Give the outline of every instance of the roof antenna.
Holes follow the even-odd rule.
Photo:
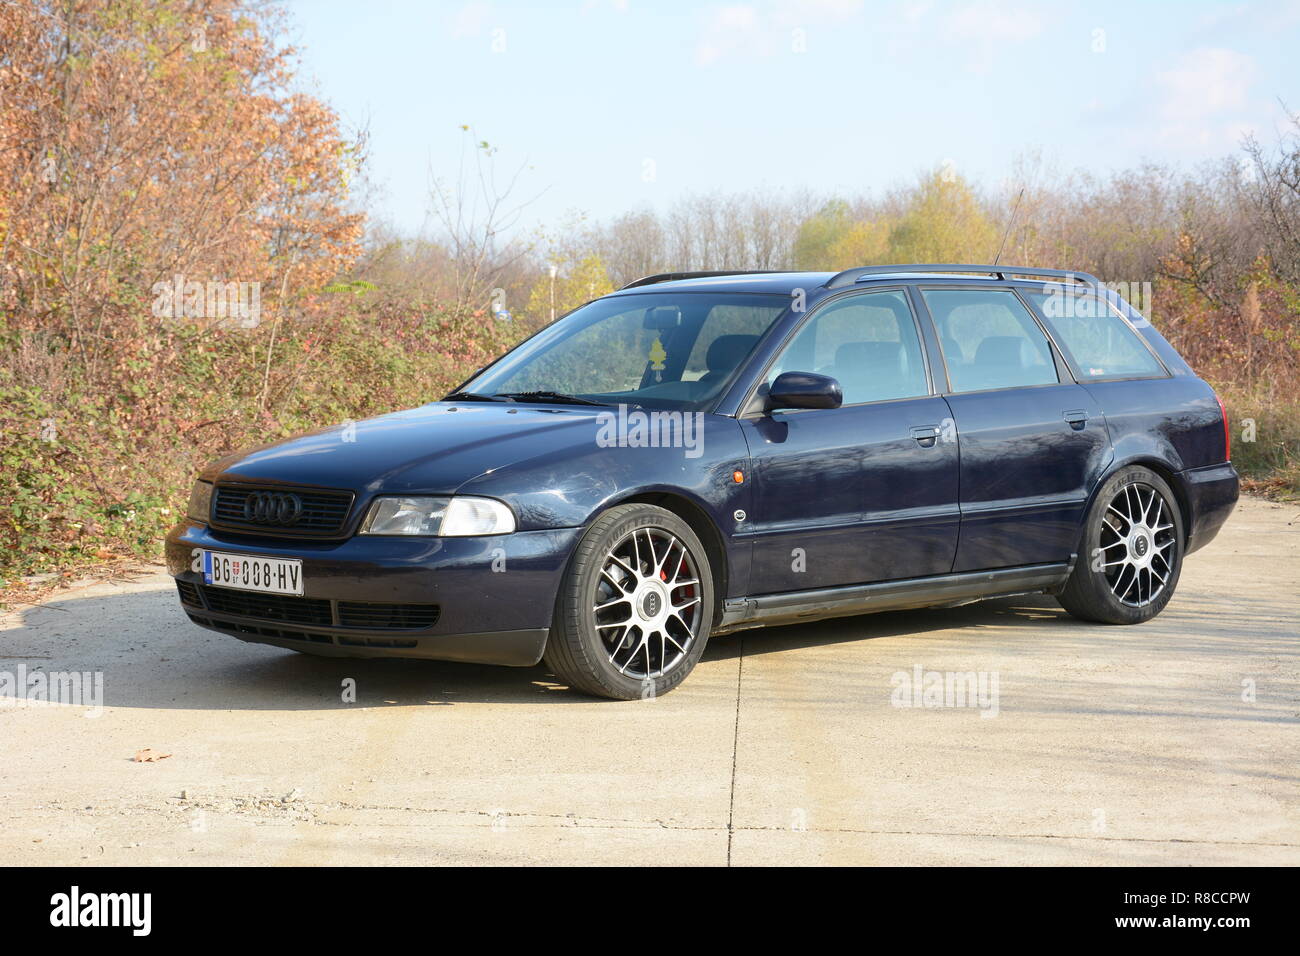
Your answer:
[[[995,266],[999,263],[1001,255],[1005,246],[1005,243],[1014,222],[1025,189],[1023,186],[1019,194],[1011,216],[1009,220],[996,257],[993,263]]]

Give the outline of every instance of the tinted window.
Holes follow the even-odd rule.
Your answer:
[[[620,294],[596,300],[572,312],[521,345],[463,387],[468,391],[491,394],[545,391],[568,393],[607,403],[630,402],[653,408],[699,409],[716,398],[736,374],[761,337],[790,304],[789,296],[703,293]]]
[[[845,297],[814,313],[782,352],[767,379],[768,385],[783,371],[811,371],[836,378],[843,389],[845,405],[927,395],[929,390],[916,327],[904,293],[895,290]]]
[[[721,371],[729,374],[741,358],[745,357],[757,340],[757,336],[763,332],[781,310],[770,305],[765,298],[753,304],[716,304],[709,310],[695,338],[682,375],[683,380],[693,381],[702,379],[720,371],[719,365],[724,365]],[[731,355],[735,358],[722,363],[719,358]]]
[[[1137,376],[1164,375],[1163,369],[1132,328],[1106,303],[1095,296],[1072,293],[1061,290],[1028,292],[1029,297],[1047,318],[1063,348],[1070,353],[1081,379],[1091,379],[1115,376]]]
[[[1047,338],[1024,305],[1009,289],[983,290],[927,290],[923,294],[937,328],[953,391],[960,392],[1055,383],[1059,380]]]

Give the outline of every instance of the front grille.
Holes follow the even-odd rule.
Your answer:
[[[183,604],[195,607],[202,608],[203,604],[199,594],[197,586],[192,583],[185,581],[177,580],[176,583],[180,599]]]
[[[439,604],[397,604],[338,602],[339,625],[369,630],[418,629],[430,627],[437,623],[440,613]]]
[[[214,491],[211,518],[214,526],[240,530],[255,530],[282,536],[324,536],[340,532],[346,522],[354,497],[352,492],[245,486],[218,486]],[[296,521],[288,525],[259,522],[245,517],[245,505],[249,496],[258,492],[292,493],[301,501],[302,510]]]
[[[330,627],[333,623],[330,600],[254,593],[214,587],[202,587],[202,593],[210,611],[231,614],[273,621]]]
[[[397,630],[420,630],[433,627],[440,618],[440,604],[395,604],[337,601],[282,595],[262,594],[176,581],[182,604],[220,614],[236,615],[270,622],[372,631]]]

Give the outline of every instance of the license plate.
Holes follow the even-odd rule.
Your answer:
[[[248,591],[303,596],[302,562],[298,559],[280,559],[216,552],[203,550],[203,576],[204,584]]]

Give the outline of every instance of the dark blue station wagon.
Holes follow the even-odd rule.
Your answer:
[[[569,313],[479,372],[439,402],[297,437],[220,460],[205,468],[194,487],[186,519],[167,538],[167,557],[185,611],[195,623],[247,640],[325,656],[421,658],[527,666],[543,660],[562,682],[595,695],[626,700],[666,693],[687,677],[711,637],[744,628],[1033,592],[1049,592],[1076,618],[1111,624],[1138,624],[1158,614],[1173,596],[1184,557],[1213,539],[1239,496],[1223,404],[1142,315],[1088,274],[983,265],[902,265],[823,273],[699,273],[650,276]]]

